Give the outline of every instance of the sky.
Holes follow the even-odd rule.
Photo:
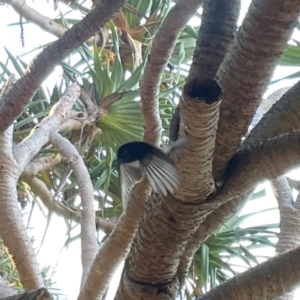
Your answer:
[[[55,267],[56,265],[54,279],[57,283],[56,287],[64,290],[64,292],[68,297],[62,297],[59,299],[76,299],[80,284],[81,265],[80,250],[80,243],[79,239],[65,247],[67,237],[66,222],[62,219],[52,214],[50,225],[47,232],[46,238],[38,254],[38,259],[42,266],[50,265]],[[19,17],[10,6],[2,5],[0,12],[0,55],[1,61],[4,61],[3,57],[6,57],[5,47],[15,56],[22,55],[51,41],[53,41],[57,38],[45,32],[32,24],[24,24],[24,37],[25,45],[23,48],[20,37],[20,27],[17,25],[6,26],[9,24],[19,23]],[[35,237],[35,241],[34,246],[38,249],[41,243],[47,223],[47,210],[43,208],[44,214],[41,214],[37,205],[29,222],[29,233]],[[269,184],[266,184],[267,192],[267,200],[258,204],[256,201],[252,201],[247,204],[242,213],[256,211],[258,207],[261,209],[278,206],[273,195]],[[27,1],[27,4],[33,7],[41,13],[51,18],[55,18],[59,15],[59,11],[54,11],[53,6],[53,1]],[[270,222],[275,222],[279,220],[278,211],[261,214],[255,221],[259,224],[264,220],[273,220]],[[60,70],[57,68],[49,77],[44,84],[51,90],[56,81],[60,81]],[[274,80],[295,72],[295,68],[279,67],[275,72]],[[292,85],[297,81],[289,80],[285,80],[273,86],[266,92],[265,97],[277,89],[283,87]],[[113,299],[114,290],[117,286],[118,277],[120,274],[120,269],[113,282],[112,288],[106,299],[108,300]],[[251,1],[247,0],[242,0],[242,13],[240,19],[240,23]],[[22,59],[29,62],[38,52],[34,51],[22,57]],[[59,7],[63,13],[70,10],[61,4]],[[299,178],[298,173],[295,171],[290,174],[295,179]],[[79,234],[79,225],[72,235]],[[25,214],[25,224],[29,216],[28,210]],[[80,13],[75,12],[75,17],[80,18]],[[247,227],[250,223],[246,223],[242,225]],[[253,225],[253,220],[248,220]],[[300,300],[300,293],[298,293],[298,297]],[[294,35],[299,38],[299,34]]]

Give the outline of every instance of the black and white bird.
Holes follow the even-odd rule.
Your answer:
[[[117,160],[119,171],[121,194],[123,209],[125,210],[130,192],[134,185],[142,180],[145,175],[155,193],[166,196],[168,191],[173,193],[178,185],[178,177],[177,172],[167,154],[161,150],[145,142],[131,142],[123,145],[118,149],[117,156]]]

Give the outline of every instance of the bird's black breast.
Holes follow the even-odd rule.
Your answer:
[[[153,147],[150,145],[146,143],[142,142],[131,142],[123,145],[118,149],[117,156],[119,163],[129,163],[137,160],[141,160],[145,158],[149,155],[151,156],[153,152]]]

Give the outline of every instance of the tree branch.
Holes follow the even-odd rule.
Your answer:
[[[27,5],[25,1],[15,0],[7,0],[4,2],[6,2],[11,5],[18,14],[23,17],[29,22],[35,23],[37,25],[46,32],[51,33],[58,37],[62,36],[67,30],[65,27],[57,23],[51,19],[41,14],[37,11]]]
[[[248,127],[261,100],[263,94],[272,75],[280,54],[283,52],[296,24],[298,24],[298,19],[300,8],[300,2],[289,0],[268,0],[266,1],[254,0],[251,4],[248,12],[238,33],[217,74],[217,80],[223,92],[223,99],[220,114],[219,128],[217,134],[216,149],[214,155],[214,176],[221,186],[228,162],[232,157],[240,145],[242,137],[246,134]]]
[[[250,269],[243,273],[238,275],[222,284],[199,298],[196,300],[211,300],[215,299],[222,300],[226,300],[230,299],[235,300],[249,299],[249,295],[251,295],[252,299],[272,299],[272,297],[283,294],[296,288],[299,282],[300,274],[300,270],[298,266],[298,263],[300,259],[300,248],[296,248],[296,249],[286,252]]]
[[[219,114],[219,110],[221,102],[221,91],[216,81],[209,79],[202,80],[198,79],[193,79],[186,84],[184,88],[183,94],[180,100],[180,136],[186,136],[186,145],[177,155],[177,167],[180,178],[180,184],[174,195],[175,198],[187,202],[204,201],[214,190],[214,182],[212,176],[212,166],[213,154]]]
[[[300,211],[296,208],[299,208],[300,204],[296,202],[294,203],[291,189],[285,176],[281,176],[271,181],[271,185],[275,196],[277,200],[280,214],[280,230],[276,247],[276,250],[279,254],[285,251],[300,246]]]
[[[268,111],[264,111],[264,115],[259,122],[251,131],[246,139],[242,145],[243,148],[251,146],[263,141],[285,133],[292,132],[300,129],[300,122],[299,118],[300,110],[300,80],[295,85],[286,92]],[[265,101],[263,99],[263,104]]]
[[[22,176],[26,177],[27,176],[34,176],[38,174],[40,172],[48,169],[54,166],[60,162],[62,158],[61,155],[55,155],[57,156],[50,155],[46,155],[48,156],[41,157],[30,162],[24,169]]]
[[[141,103],[142,111],[145,122],[145,126],[144,141],[155,145],[159,145],[161,132],[161,120],[160,118],[158,100],[159,86],[161,82],[161,77],[166,66],[170,58],[178,37],[181,31],[195,12],[200,6],[203,0],[179,0],[173,8],[171,9],[154,38],[150,57],[147,62],[141,84]]]
[[[195,252],[200,246],[219,226],[222,222],[229,218],[236,208],[243,204],[247,196],[256,184],[266,179],[270,179],[275,178],[285,173],[288,169],[293,168],[300,159],[298,150],[300,146],[299,142],[300,132],[288,134],[264,142],[254,147],[241,151],[233,160],[232,164],[228,166],[232,168],[231,174],[218,195],[202,205],[202,211],[207,214],[205,221],[201,223],[197,231],[191,238],[185,252],[182,256],[178,272],[180,280],[183,280],[190,266],[191,260]]]
[[[222,62],[237,29],[237,22],[240,10],[240,0],[205,0],[203,4],[203,12],[201,18],[201,24],[198,35],[196,47],[194,51],[193,60],[187,79],[188,81],[195,78],[201,79],[214,78],[218,69]]]
[[[58,38],[62,36],[62,35],[69,29],[57,23],[51,19],[41,14],[36,10],[26,4],[25,1],[15,0],[8,0],[5,2],[9,2],[9,3],[14,9],[18,14],[26,19],[26,21],[31,22],[38,26],[45,31],[52,34]],[[94,44],[94,36],[87,41],[88,44]]]
[[[189,238],[188,243],[183,254],[180,259],[180,263],[178,267],[177,275],[182,286],[187,276],[195,254],[202,244],[214,233],[217,228],[234,214],[236,210],[238,205],[242,205],[244,201],[240,197],[233,200],[228,202],[227,202],[216,209],[211,213],[205,219],[199,226],[196,232]]]
[[[94,189],[87,169],[82,158],[75,147],[71,142],[57,133],[52,133],[50,137],[50,141],[53,145],[53,146],[59,150],[61,154],[67,158],[77,179],[77,184],[79,188],[79,192],[81,199],[82,210],[81,215],[81,238],[82,260],[83,273],[82,276],[82,284],[84,281],[86,276],[89,271],[98,250],[98,246],[95,233],[95,220],[94,197]]]
[[[23,170],[32,158],[36,155],[43,145],[47,143],[49,139],[50,134],[58,128],[62,124],[67,120],[69,116],[74,104],[76,100],[80,94],[80,87],[74,83],[68,87],[66,91],[62,97],[52,108],[50,112],[48,117],[44,118],[38,125],[36,125],[31,134],[15,147],[13,152],[16,160],[19,165],[19,168]]]
[[[146,184],[146,180],[142,180],[141,184],[135,185],[131,193],[132,194],[128,202],[126,213],[123,213],[111,234],[101,247],[94,261],[85,283],[84,284],[80,293],[78,300],[83,300],[100,299],[104,294],[116,269],[125,258],[130,249],[131,244],[143,214],[144,210],[145,202],[148,197],[150,190],[149,185]]]
[[[44,182],[38,178],[34,176],[26,176],[20,178],[25,181],[30,187],[33,193],[40,198],[43,203],[49,211],[53,212],[57,215],[74,221],[80,224],[81,220],[81,212],[76,210],[71,209],[66,206],[62,203],[59,202],[54,199],[52,194]],[[106,234],[109,235],[112,231],[115,226],[115,223],[109,220],[96,216],[96,226]]]
[[[40,53],[31,63],[28,67],[23,76],[19,79],[15,85],[3,99],[0,104],[0,133],[4,131],[23,111],[33,94],[43,81],[51,72],[55,66],[57,64],[65,57],[70,54],[73,50],[79,46],[99,28],[105,24],[124,4],[127,0],[103,0],[81,21],[76,24],[63,35],[60,39],[49,46]],[[12,0],[4,0],[10,5]],[[19,0],[20,4],[24,1]]]
[[[238,197],[242,200],[251,190],[255,185],[264,180],[277,178],[297,166],[300,161],[299,153],[300,141],[300,131],[273,138],[257,145],[238,152],[231,161],[228,167],[227,180],[218,195],[207,202],[203,208],[207,205],[207,207],[211,206],[213,210],[213,203],[223,203],[227,201],[230,201]]]
[[[21,281],[25,289],[28,290],[43,287],[43,281],[32,245],[23,222],[22,215],[18,206],[17,181],[21,171],[12,153],[13,133],[13,125],[10,125],[0,136],[0,148],[1,152],[0,159],[0,192],[1,196],[0,207],[0,233],[3,239],[5,245],[8,249],[12,259],[13,259],[20,275]],[[16,81],[11,77],[5,87],[1,96],[6,94],[8,89],[12,88],[12,84]]]

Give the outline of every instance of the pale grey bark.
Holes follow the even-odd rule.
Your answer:
[[[13,125],[10,125],[0,136],[0,146],[1,150],[0,161],[0,192],[1,196],[0,207],[0,233],[5,245],[13,258],[23,284],[24,288],[28,290],[41,287],[43,286],[43,281],[31,242],[24,225],[21,213],[18,206],[17,181],[22,169],[20,169],[13,155]],[[11,76],[6,83],[2,92],[0,98],[5,97],[13,87],[16,81],[13,75]]]
[[[58,133],[52,133],[50,137],[50,141],[56,149],[58,149],[61,154],[67,158],[77,179],[77,183],[81,200],[82,211],[81,212],[81,255],[83,271],[82,276],[82,284],[83,284],[98,250],[98,245],[95,233],[95,222],[94,193],[94,189],[87,168],[84,163],[83,159],[78,152],[74,145],[72,145],[70,141],[63,137]]]
[[[46,144],[49,140],[49,136],[63,123],[68,119],[76,99],[80,96],[80,88],[77,84],[73,84],[68,87],[66,91],[62,97],[52,108],[48,116],[45,118],[37,125],[35,127],[29,136],[27,137],[13,149],[13,153],[16,160],[21,169],[24,169],[30,161],[40,150],[44,144]]]
[[[0,276],[0,299],[3,298],[14,295],[15,293],[16,295],[16,291],[13,288],[9,287],[5,280]]]

